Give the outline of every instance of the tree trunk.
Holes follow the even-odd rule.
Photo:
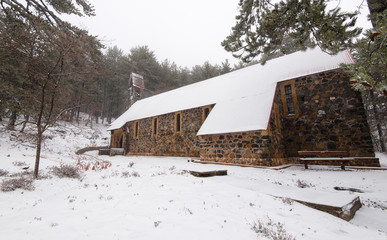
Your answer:
[[[15,129],[15,125],[17,117],[17,110],[12,110],[11,116],[9,120],[9,122],[7,128],[9,130],[13,130]]]
[[[35,161],[34,175],[33,175],[36,180],[38,178],[38,174],[40,161],[41,148],[42,138],[42,133],[39,129],[38,131],[37,142],[36,152]]]
[[[371,89],[370,94],[370,103],[372,107],[373,114],[375,119],[375,124],[377,129],[378,139],[379,143],[377,144],[380,145],[381,152],[385,152],[386,150],[384,140],[384,134],[382,129],[381,124],[380,116],[378,112],[377,107],[378,103],[374,103],[378,101],[375,98],[374,92]]]
[[[79,119],[81,107],[83,95],[83,91],[85,84],[83,81],[81,87],[80,91],[80,95],[78,101],[77,105],[78,103],[76,118],[77,123],[79,123]]]
[[[37,134],[36,153],[35,159],[34,178],[37,179],[38,177],[39,165],[40,161],[41,147],[43,132],[42,123],[42,119],[45,107],[45,102],[46,86],[47,82],[42,86],[40,99],[39,114],[37,120],[36,127],[37,125]]]
[[[100,123],[99,122],[99,115],[96,111],[95,115],[96,119],[96,124]]]
[[[25,120],[23,123],[23,125],[20,131],[21,133],[25,131],[24,130],[28,121],[29,121],[29,115],[28,114],[24,116]]]

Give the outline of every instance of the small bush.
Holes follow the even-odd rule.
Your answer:
[[[306,181],[301,180],[297,180],[296,185],[298,186],[296,187],[303,188],[307,188],[314,187],[314,185],[306,182]]]
[[[122,173],[122,177],[123,177],[127,178],[131,176],[129,172],[127,171],[123,172]]]
[[[29,170],[26,170],[24,171],[10,174],[9,177],[14,177],[12,178],[19,177],[24,177],[24,176],[28,177],[32,177],[33,172]]]
[[[1,191],[6,192],[13,191],[19,188],[22,189],[30,191],[34,190],[34,186],[33,183],[34,183],[33,179],[29,178],[21,177],[20,178],[16,178],[7,180],[4,180],[1,185]]]
[[[15,161],[11,163],[15,166],[24,166],[28,165],[24,162],[20,161]]]
[[[128,167],[131,167],[129,168],[134,167],[132,166],[136,163],[132,162],[129,162]]]
[[[0,177],[3,176],[7,176],[9,172],[7,170],[1,169],[0,170]]]
[[[282,201],[284,204],[291,205],[293,204],[293,200],[289,198],[285,198],[287,197],[283,198],[282,197]]]
[[[88,171],[89,169],[94,170],[99,170],[106,169],[112,166],[111,162],[105,160],[87,161],[87,159],[83,159],[79,158],[78,161],[77,166],[81,169]]]
[[[256,232],[258,235],[263,236],[269,239],[274,240],[296,240],[293,236],[287,233],[284,227],[284,224],[280,223],[273,222],[273,220],[268,217],[268,221],[267,222],[263,222],[263,221],[259,219],[258,221],[251,224],[252,230]]]
[[[140,174],[138,172],[134,171],[131,173],[127,171],[124,172],[123,171],[121,177],[127,178],[130,177],[140,177]]]
[[[75,166],[70,165],[66,165],[62,164],[59,168],[55,166],[51,168],[51,173],[55,175],[60,178],[73,178],[80,179],[81,176],[80,173],[79,169]]]

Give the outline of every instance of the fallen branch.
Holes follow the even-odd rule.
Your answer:
[[[227,170],[217,170],[213,171],[200,172],[196,171],[189,171],[191,175],[198,177],[205,177],[218,176],[227,175]]]

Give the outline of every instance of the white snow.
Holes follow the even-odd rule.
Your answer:
[[[51,166],[58,166],[62,163],[75,165],[78,159],[85,161],[106,160],[113,164],[110,168],[98,171],[83,171],[81,180],[52,177],[35,181],[35,191],[29,191],[18,189],[12,192],[0,192],[0,239],[40,239],[45,240],[60,239],[131,239],[135,240],[148,239],[244,239],[268,239],[252,231],[251,226],[259,221],[266,222],[282,223],[286,232],[298,239],[387,239],[387,171],[351,170],[342,171],[339,167],[310,166],[308,171],[301,165],[279,170],[203,164],[187,162],[187,158],[161,157],[150,157],[98,156],[96,152],[91,152],[78,156],[73,152],[80,148],[93,145],[106,145],[108,140],[101,139],[108,136],[108,132],[104,131],[105,126],[98,125],[93,128],[62,123],[61,127],[49,130],[44,146],[40,167],[42,176],[48,174]],[[22,172],[21,166],[16,166],[14,162],[23,162],[32,169],[34,162],[34,150],[29,140],[31,129],[22,137],[16,132],[5,130],[5,122],[0,122],[0,168],[13,173]],[[288,197],[297,199],[341,206],[357,196],[361,198],[363,206],[356,214],[353,220],[347,222],[331,215],[305,206],[296,202],[290,202],[277,197]],[[208,178],[198,178],[184,172],[183,170],[207,171],[228,169],[228,175]],[[365,193],[357,193],[333,190],[335,186],[361,189]],[[379,154],[382,163],[387,162],[387,156]],[[12,178],[8,175],[0,177],[0,182]]]
[[[199,135],[244,131],[259,130],[266,129],[270,115],[275,89],[276,83],[282,81],[323,71],[339,68],[341,63],[354,63],[348,51],[345,51],[333,56],[323,52],[318,48],[315,49],[291,54],[269,61],[263,66],[258,64],[223,75],[160,94],[138,101],[115,121],[111,125],[107,130],[112,130],[120,128],[127,122],[140,119],[213,104],[216,104],[213,112],[212,110],[199,132]],[[236,109],[240,117],[233,116]]]

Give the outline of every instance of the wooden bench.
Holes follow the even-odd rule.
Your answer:
[[[350,157],[348,157],[349,153],[346,151],[298,151],[299,157],[300,155],[299,161],[304,162],[305,168],[306,169],[308,169],[308,163],[312,161],[339,161],[342,170],[345,170],[345,164],[352,160],[352,161],[356,159]]]

